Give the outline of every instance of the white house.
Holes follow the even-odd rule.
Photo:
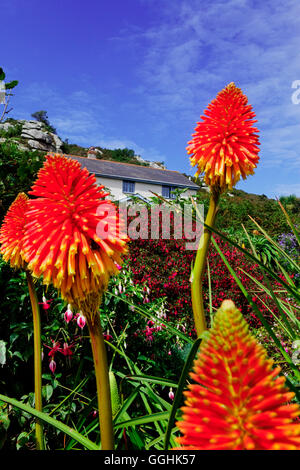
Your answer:
[[[122,201],[133,195],[144,200],[148,200],[155,193],[162,196],[166,199],[170,199],[174,198],[172,191],[177,188],[181,189],[186,188],[186,192],[184,192],[182,196],[187,198],[196,194],[199,187],[185,176],[177,171],[153,168],[153,167],[124,163],[93,158],[89,158],[71,155],[65,155],[68,157],[76,160],[91,173],[95,174],[98,184],[104,185],[109,191],[113,199]]]

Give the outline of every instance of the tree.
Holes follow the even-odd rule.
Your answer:
[[[0,122],[2,122],[4,118],[13,108],[7,109],[8,107],[9,102],[10,98],[14,94],[9,90],[11,90],[18,85],[18,81],[16,80],[6,83],[4,82],[6,75],[2,68],[0,66],[0,105],[3,104],[4,108],[2,114],[0,111]]]
[[[38,121],[43,122],[49,132],[56,134],[56,129],[50,124],[48,116],[46,111],[44,110],[39,110],[41,111],[37,111],[31,114],[31,118],[32,117]]]

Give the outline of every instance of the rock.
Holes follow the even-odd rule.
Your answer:
[[[49,134],[40,130],[36,129],[25,129],[25,131],[23,126],[21,137],[26,138],[32,139],[44,142],[48,144],[52,144],[53,140]]]
[[[58,153],[60,153],[63,145],[63,141],[55,134],[51,133],[50,134],[54,142],[55,148],[56,146],[55,151]]]
[[[160,162],[157,162],[145,161],[150,164],[148,165],[153,168],[160,169],[166,169],[165,165],[164,164]]]
[[[24,150],[37,150],[45,152],[54,152],[61,153],[63,144],[62,140],[55,134],[48,131],[44,123],[40,121],[34,121],[19,120],[12,122],[6,122],[0,125],[0,130],[2,129],[6,131],[17,124],[22,126],[20,136],[23,142],[15,141],[9,138],[5,138],[1,142],[6,140],[17,144],[19,149]]]
[[[14,127],[14,125],[10,122],[4,122],[6,123],[1,123],[0,126],[0,130],[4,130],[5,132],[9,130],[9,129]]]
[[[31,149],[40,150],[48,152],[51,151],[51,152],[56,150],[53,147],[53,145],[50,149],[48,144],[42,144],[44,143],[34,140],[29,139],[27,143],[28,145]]]
[[[140,156],[139,155],[135,155],[134,158],[139,162],[143,164],[148,164],[150,167],[160,169],[166,169],[165,165],[161,162],[156,162],[145,160]]]
[[[39,130],[43,129],[44,125],[44,123],[40,121],[35,121],[32,120],[28,121],[22,121],[23,123],[22,129],[25,130],[37,129]]]

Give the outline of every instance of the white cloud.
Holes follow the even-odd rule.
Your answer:
[[[127,140],[111,139],[99,139],[95,145],[105,148],[111,149],[115,149],[119,148],[123,149],[126,148],[134,150],[136,155],[140,155],[143,159],[151,161],[162,161],[166,162],[166,157],[160,153],[160,152],[153,148],[144,148],[132,141]]]
[[[283,196],[295,194],[294,195],[298,196],[296,197],[300,197],[300,183],[294,183],[292,184],[277,184],[275,187],[274,191],[278,196],[279,197],[283,195]]]
[[[153,116],[155,130],[169,125],[169,131],[174,120],[179,121],[183,130],[191,128],[202,113],[205,107],[226,84],[233,81],[246,93],[257,115],[261,139],[261,161],[269,168],[289,167],[294,175],[300,168],[300,107],[292,104],[292,82],[300,78],[300,39],[299,35],[300,21],[300,3],[292,0],[265,0],[261,2],[254,0],[218,0],[207,2],[174,0],[173,2],[163,1],[160,20],[156,25],[145,31],[134,30],[134,44],[147,40],[148,50],[139,69],[142,84],[137,91],[146,96],[147,111]]]

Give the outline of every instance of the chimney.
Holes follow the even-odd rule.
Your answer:
[[[96,158],[97,153],[95,149],[95,147],[90,147],[88,150],[87,154],[87,158],[92,159],[96,159],[97,157]]]

